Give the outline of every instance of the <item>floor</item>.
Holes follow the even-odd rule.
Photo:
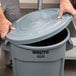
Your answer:
[[[65,66],[64,70],[65,68],[64,72],[64,76],[76,76],[76,61],[74,60],[65,60]],[[5,66],[4,58],[4,54],[1,50],[1,47],[0,49],[0,76],[13,76],[13,72],[12,69]],[[29,10],[28,9],[26,13],[26,10],[21,10],[22,14],[23,15],[28,13],[29,12],[34,11],[36,10]]]

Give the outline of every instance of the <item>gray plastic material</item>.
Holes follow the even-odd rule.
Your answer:
[[[68,26],[68,25],[72,19],[72,16],[68,14],[63,15],[62,19],[57,19],[58,13],[59,13],[59,9],[55,8],[57,9],[52,8],[54,9],[46,9],[38,11],[33,12],[26,15],[21,18],[15,22],[13,24],[16,29],[15,30],[11,30],[7,35],[7,39],[12,43],[17,44],[27,44],[36,42],[46,39],[55,35]]]
[[[63,46],[57,47],[55,48],[54,46],[54,48],[47,51],[46,52],[50,51],[49,52],[49,54],[45,53],[46,54],[33,54],[33,50],[30,50],[25,48],[25,49],[17,47],[18,46],[12,45],[11,44],[12,52],[12,56],[13,66],[13,70],[14,76],[64,76],[64,60],[65,56],[64,58],[65,54],[65,49],[66,51],[65,47],[66,49],[66,43],[62,45]]]
[[[39,44],[39,46],[35,46],[31,44],[29,45],[19,45],[11,44],[12,53],[12,57],[13,65],[14,76],[64,76],[64,62],[66,47],[66,43],[70,36],[70,33],[68,29],[65,31],[64,29],[64,32],[60,32],[61,34],[62,35],[58,34],[57,33],[57,38],[55,35],[54,39],[55,38],[58,40],[59,37],[59,41],[54,44],[51,43],[55,41],[51,40],[53,41],[51,42],[49,40],[48,38],[49,45],[44,46],[40,46]],[[42,42],[40,43],[44,45]],[[45,41],[44,42],[45,44]]]

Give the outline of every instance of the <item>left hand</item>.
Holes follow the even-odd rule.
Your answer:
[[[1,19],[0,24],[0,33],[1,39],[5,40],[6,35],[10,29],[15,29],[12,25],[12,24],[9,20],[5,18],[6,19]]]

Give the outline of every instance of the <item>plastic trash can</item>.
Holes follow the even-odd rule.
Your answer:
[[[11,30],[7,35],[7,38],[10,43],[11,43],[12,55],[13,66],[14,76],[64,76],[64,62],[66,47],[66,43],[70,36],[70,33],[68,29],[66,29],[66,28],[72,19],[72,16],[66,14],[61,18],[63,19],[57,19],[57,17],[59,9],[54,9],[54,8],[52,9],[46,9],[38,11],[33,12],[26,15],[20,18],[20,19],[13,23],[14,27],[16,28],[15,30]]]

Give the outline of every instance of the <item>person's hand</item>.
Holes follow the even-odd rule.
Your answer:
[[[67,12],[71,14],[74,18],[75,20],[76,18],[76,11],[73,7],[70,1],[71,0],[60,0],[60,7],[59,16],[56,18],[61,18],[64,13]]]
[[[6,35],[10,29],[15,29],[12,25],[12,23],[8,20],[5,18],[6,19],[1,19],[0,22],[0,33],[1,39],[5,40],[6,36]]]

